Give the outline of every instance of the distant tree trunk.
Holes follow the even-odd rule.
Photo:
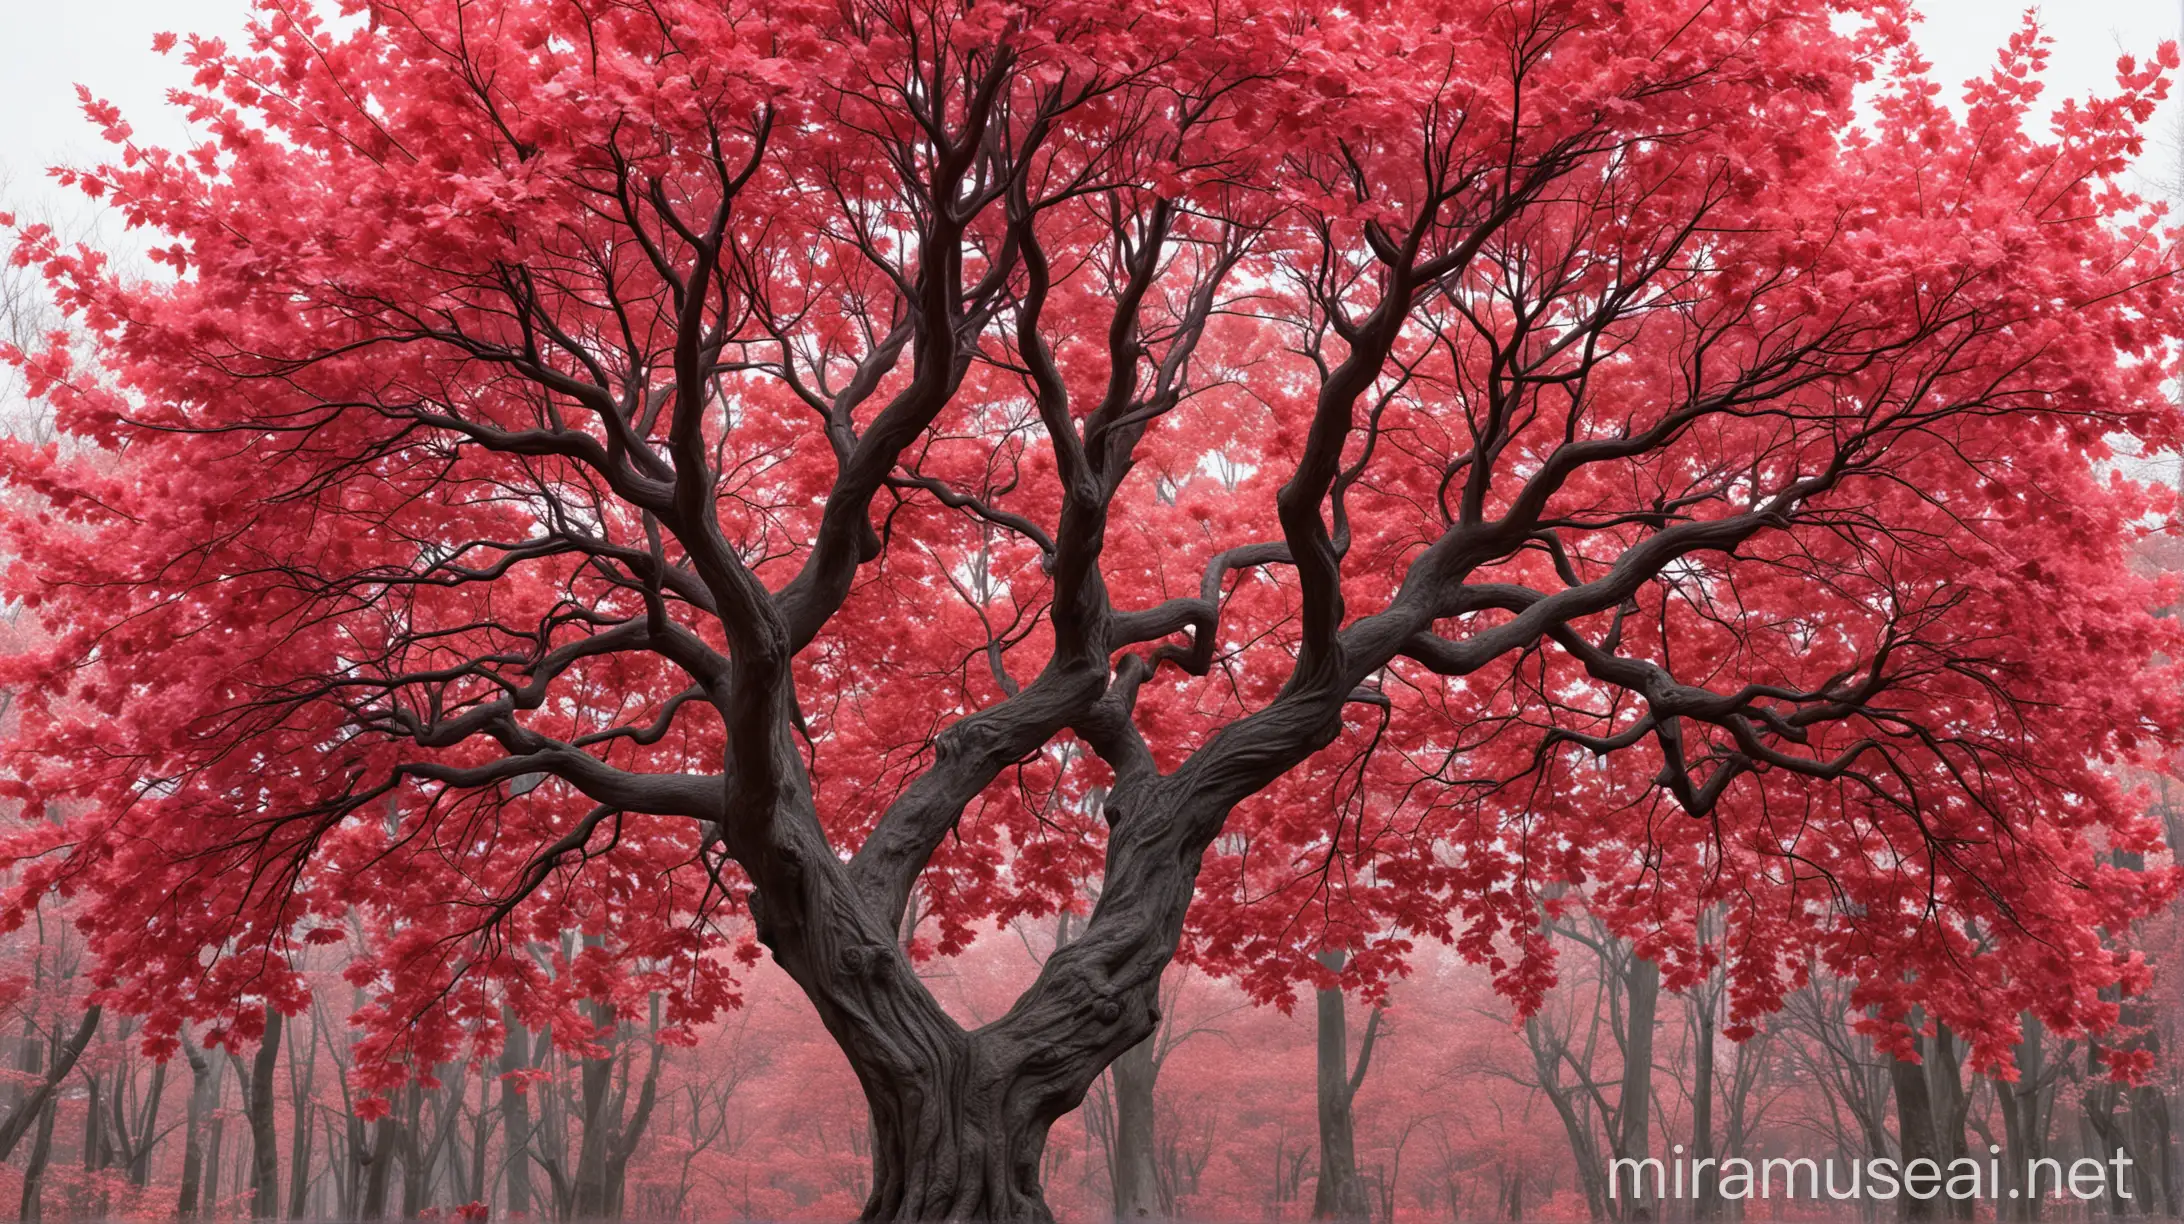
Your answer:
[[[590,1221],[608,1218],[608,1154],[619,1141],[620,1105],[614,1094],[617,1055],[624,1051],[626,1038],[606,1005],[591,1001],[583,1006],[598,1031],[594,1039],[607,1049],[602,1057],[581,1059],[579,1072],[582,1118],[582,1130],[574,1178],[572,1214],[575,1219]]]
[[[2096,1041],[2088,1041],[2083,1098],[2085,1120],[2098,1148],[2087,1154],[2103,1162],[2105,1193],[2090,1204],[2090,1209],[2120,1215],[2134,1211],[2148,1212],[2155,1209],[2146,1168],[2146,1154],[2134,1141],[2135,1119],[2117,1117],[2116,1106],[2125,1100],[2125,1090],[2111,1075],[2101,1059],[2101,1045]],[[2125,1153],[2132,1161],[2129,1184],[2111,1160],[2114,1153]],[[2134,1017],[2126,1007],[2123,1023],[2146,1019],[2142,1015]]]
[[[125,1111],[126,1105],[119,1081],[110,1102],[111,1125],[129,1183],[134,1187],[143,1188],[149,1185],[152,1153],[160,1136],[158,1121],[160,1106],[164,1093],[168,1067],[167,1062],[159,1062],[152,1070],[149,1087],[133,1121]]]
[[[395,1149],[400,1140],[400,1127],[390,1115],[373,1122],[373,1140],[363,1160],[365,1165],[361,1215],[365,1220],[380,1220],[386,1217]]]
[[[200,1200],[200,1213],[208,1219],[216,1216],[219,1202],[222,1158],[224,1143],[225,1119],[218,1114],[218,1102],[223,1093],[224,1083],[215,1082],[215,1111],[211,1119],[204,1172],[204,1182]]]
[[[1626,1017],[1623,1036],[1623,1065],[1617,1109],[1618,1132],[1615,1144],[1617,1157],[1641,1161],[1648,1157],[1653,1049],[1660,981],[1658,965],[1632,951],[1622,971]],[[1635,1221],[1654,1220],[1657,1206],[1647,1195],[1642,1179],[1625,1203],[1624,1219]]]
[[[1121,1055],[1111,1067],[1115,1109],[1115,1131],[1111,1170],[1113,1215],[1117,1221],[1167,1218],[1174,1210],[1163,1194],[1157,1169],[1154,1102],[1157,1073],[1157,1033]]]
[[[1896,1100],[1900,1157],[1904,1166],[1918,1159],[1935,1160],[1937,1155],[1933,1110],[1924,1068],[1909,1061],[1888,1057],[1888,1067]],[[1939,1218],[1940,1199],[1919,1199],[1905,1192],[1898,1200],[1902,1217],[1911,1220],[1931,1220]]]
[[[1970,1101],[1961,1081],[1961,1057],[1948,1026],[1936,1020],[1934,1036],[1926,1041],[1925,1067],[1934,1119],[1937,1158],[1946,1170],[1952,1161],[1970,1156],[1965,1130]],[[1945,1198],[1949,1214],[1960,1221],[1973,1220],[1976,1202],[1968,1197],[1952,1197]]]
[[[527,1094],[514,1077],[530,1067],[529,1035],[512,1010],[503,1007],[504,1043],[499,1062],[501,1077],[500,1106],[506,1154],[506,1212],[512,1216],[527,1215],[532,1211],[529,1150],[531,1133]]]
[[[1997,1083],[1997,1095],[2004,1121],[2006,1172],[2013,1193],[2005,1200],[2008,1215],[2023,1222],[2039,1219],[2040,1199],[2025,1182],[2031,1161],[2045,1156],[2047,1116],[2042,1106],[2041,1086],[2046,1074],[2044,1055],[2044,1027],[2037,1017],[2028,1011],[2021,1016],[2021,1037],[2013,1052],[2013,1062],[2020,1075],[2016,1084]]]
[[[294,1049],[290,1050],[289,1067],[292,1105],[291,1118],[291,1135],[290,1190],[287,1215],[290,1220],[305,1219],[309,1214],[310,1173],[315,1132],[311,1117],[315,1083],[316,1056],[320,1021],[315,1003],[310,1010],[310,1028],[299,1059]],[[298,1072],[299,1060],[301,1064],[300,1083]]]
[[[43,1179],[50,1159],[53,1133],[57,1110],[57,1103],[49,1093],[42,1104],[36,1126],[36,1133],[24,1173],[18,1218],[25,1224],[34,1224],[42,1219],[42,1193]]]
[[[99,1028],[103,1008],[95,1005],[86,1010],[73,1034],[39,1057],[49,1065],[44,1080],[23,1099],[0,1125],[0,1161],[7,1159],[34,1121],[43,1127],[44,1105],[52,1099],[60,1084],[73,1069],[78,1059]]]
[[[1716,1180],[1709,1164],[1715,1157],[1712,1133],[1713,1123],[1716,1011],[1719,995],[1709,983],[1691,993],[1694,1039],[1692,1106],[1692,1156],[1694,1172],[1691,1190],[1694,1218],[1709,1221],[1718,1217],[1720,1201],[1713,1191]]]
[[[1541,1093],[1546,1096],[1562,1125],[1571,1152],[1579,1185],[1586,1197],[1589,1220],[1607,1220],[1611,1211],[1608,1185],[1596,1135],[1591,1127],[1589,1111],[1580,1111],[1579,1094],[1591,1085],[1568,1085],[1559,1080],[1567,1051],[1562,1035],[1554,1031],[1536,1015],[1524,1022],[1524,1032]]]
[[[401,1155],[403,1169],[401,1219],[416,1219],[429,1205],[430,1177],[439,1149],[426,1138],[423,1125],[423,1086],[413,1080],[406,1089],[404,1111],[396,1149]]]
[[[196,1218],[200,1213],[201,1182],[205,1167],[205,1121],[217,1107],[214,1099],[216,1064],[199,1049],[184,1029],[181,1035],[181,1047],[192,1074],[192,1084],[187,1106],[184,1134],[184,1153],[178,1207],[178,1215],[185,1220]]]
[[[1376,1007],[1368,1020],[1355,1070],[1349,1066],[1345,998],[1339,987],[1316,991],[1317,1046],[1316,1067],[1320,1163],[1313,1212],[1315,1220],[1367,1221],[1370,1209],[1365,1186],[1357,1171],[1353,1107],[1355,1094],[1367,1071],[1381,1016]],[[1338,972],[1346,962],[1346,953],[1323,950],[1317,958],[1330,972]]]
[[[277,1119],[275,1114],[274,1075],[278,1065],[283,1026],[281,1014],[268,1005],[263,1038],[250,1066],[246,1069],[239,1057],[231,1053],[244,1098],[244,1110],[251,1132],[250,1182],[252,1191],[251,1218],[259,1220],[279,1219]]]
[[[96,1074],[86,1074],[88,1096],[84,1116],[84,1132],[80,1152],[83,1167],[87,1173],[105,1168],[109,1162],[106,1158],[108,1150],[103,1129],[105,1114],[103,1107],[104,1094],[102,1077]]]
[[[2180,1194],[2176,1176],[2172,1119],[2168,1093],[2162,1082],[2155,1081],[2133,1088],[2131,1096],[2131,1112],[2144,1166],[2143,1176],[2153,1183],[2154,1188],[2142,1210],[2175,1219],[2184,1216],[2184,1194]],[[2149,1028],[2146,1041],[2160,1059],[2159,1038],[2155,1031]]]
[[[646,1067],[634,1107],[629,1105],[635,1032],[632,1025],[617,1023],[605,1004],[586,1004],[594,1022],[606,1031],[607,1057],[581,1060],[580,1076],[584,1124],[573,1190],[572,1216],[581,1220],[615,1220],[622,1215],[627,1166],[646,1127],[655,1102],[663,1051],[657,1037],[661,1002],[656,994],[651,1001],[652,1011]]]
[[[497,1119],[496,1106],[491,1096],[493,1076],[481,1073],[479,1078],[478,1099],[472,1131],[469,1202],[488,1204],[493,1194],[488,1156],[493,1130]]]
[[[2112,1078],[2096,1042],[2089,1042],[2086,1087],[2083,1098],[2087,1118],[2103,1150],[2088,1153],[2104,1162],[2107,1195],[2091,1207],[2119,1215],[2134,1212],[2151,1213],[2160,1209],[2153,1177],[2165,1168],[2166,1109],[2156,1088],[2148,1108],[2140,1108],[2142,1089],[2132,1090]],[[2127,1036],[2123,1050],[2158,1049],[2153,1016],[2143,997],[2125,997],[2117,986],[2102,990],[2102,997],[2118,1004],[2118,1025]],[[2133,871],[2144,870],[2143,855],[2117,849],[2112,853],[2117,868]],[[2124,1153],[2133,1161],[2127,1174],[2109,1160],[2116,1153]],[[2150,1148],[2149,1141],[2156,1130],[2162,1132],[2162,1148]],[[2116,1111],[2120,1104],[2127,1109],[2120,1119]]]

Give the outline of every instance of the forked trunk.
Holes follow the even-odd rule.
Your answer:
[[[885,925],[855,921],[864,915],[836,910],[836,922],[796,921],[755,895],[750,901],[759,937],[802,987],[860,1079],[871,1115],[873,1178],[864,1221],[1027,1221],[1043,1224],[1054,1219],[1041,1188],[1042,1157],[1051,1125],[1081,1104],[1094,1081],[1117,1056],[1152,1033],[1158,1021],[1157,986],[1168,947],[1114,949],[1089,936],[1055,952],[1036,983],[1004,1017],[968,1032],[936,1002]],[[1188,876],[1178,881],[1171,903],[1188,899]]]
[[[1229,729],[1239,760],[1155,776],[1149,760],[1123,769],[1104,806],[1110,829],[1104,885],[1081,936],[1052,952],[1035,980],[1004,1016],[971,1032],[959,1025],[926,989],[900,942],[902,919],[917,872],[961,811],[961,803],[935,803],[929,845],[878,834],[845,866],[826,842],[803,791],[730,791],[729,810],[776,810],[777,819],[722,829],[756,888],[744,897],[758,939],[803,990],[861,1082],[871,1114],[873,1179],[864,1221],[1052,1221],[1040,1182],[1045,1143],[1053,1123],[1081,1104],[1096,1078],[1119,1056],[1157,1031],[1159,980],[1179,941],[1202,854],[1231,808],[1289,766],[1263,742],[1292,733],[1306,753],[1332,741],[1341,728],[1339,697],[1270,720],[1255,732]],[[776,775],[800,779],[798,749],[784,738],[777,749]],[[763,831],[764,841],[742,837],[749,827]],[[944,761],[963,750],[943,744]]]
[[[1052,1221],[1040,1184],[1041,1161],[1052,1116],[1035,1104],[1038,1094],[1017,1063],[991,1058],[970,1040],[922,1073],[881,1082],[864,1076],[872,1112],[874,1185],[863,1216],[866,1221]]]

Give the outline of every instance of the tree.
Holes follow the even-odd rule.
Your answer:
[[[499,1035],[503,1003],[536,1032],[593,1033],[578,1004],[664,996],[663,1040],[734,1002],[718,912],[738,904],[847,1056],[871,1109],[869,1219],[1039,1219],[1045,1137],[1112,1060],[1148,1036],[1208,848],[1316,754],[1377,742],[1415,773],[1400,802],[1415,850],[1374,866],[1421,930],[1445,930],[1527,1008],[1552,980],[1539,898],[1621,857],[1588,901],[1680,990],[1702,971],[1692,914],[1724,905],[1734,1037],[1818,959],[1851,979],[1892,1050],[1916,1013],[1946,1021],[1981,1068],[2006,1059],[2024,1006],[2060,1032],[2108,1023],[2143,963],[2102,939],[2167,898],[2170,877],[2115,864],[2159,839],[2110,764],[2151,765],[2178,745],[2177,633],[2123,552],[2161,500],[2101,467],[2113,450],[2177,444],[2160,357],[2180,313],[2157,220],[2116,181],[2176,58],[2123,63],[2116,94],[2063,108],[2052,141],[2023,131],[2039,50],[2028,31],[1958,119],[1931,99],[1897,1],[1739,0],[1705,14],[1667,0],[1225,5],[374,0],[363,25],[264,0],[248,48],[191,39],[189,110],[209,138],[186,154],[138,146],[112,107],[86,100],[121,155],[65,177],[150,231],[170,277],[140,279],[34,225],[19,240],[96,352],[15,351],[67,444],[6,446],[8,588],[47,636],[0,675],[24,695],[6,750],[16,922],[54,887],[76,891],[110,1006],[145,1014],[155,1051],[193,1020],[247,1041],[308,1003],[289,956],[360,916],[360,1083],[379,1095]],[[935,1002],[900,938],[913,894],[956,948],[973,919],[1051,912],[1096,874],[1100,901],[1003,1016],[968,1030]],[[573,975],[530,959],[564,930],[598,936]],[[1862,128],[1856,89],[1886,74]]]

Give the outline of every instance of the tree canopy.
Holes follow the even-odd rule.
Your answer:
[[[1682,984],[1729,960],[1735,1025],[1776,1006],[1816,954],[1901,1043],[1914,1007],[1949,1023],[1986,1067],[2007,1059],[2022,1009],[2067,1032],[2105,1023],[2144,969],[2116,934],[2171,895],[2172,874],[2119,861],[2160,841],[2122,770],[2157,767],[2184,731],[2167,586],[2132,572],[2127,551],[2170,507],[2113,460],[2179,448],[2164,377],[2181,310],[2163,216],[2120,183],[2175,52],[2028,132],[2040,51],[2028,31],[1954,112],[1919,71],[1905,4],[1873,0],[1460,0],[1335,5],[945,0],[373,0],[342,11],[262,0],[248,46],[186,40],[196,147],[142,148],[112,108],[86,101],[120,152],[68,178],[152,234],[153,277],[27,226],[18,241],[89,341],[12,354],[66,437],[4,447],[6,592],[32,610],[39,640],[0,669],[20,701],[5,747],[15,922],[52,888],[74,893],[108,1005],[145,1014],[155,1046],[190,1020],[254,1027],[302,1004],[292,949],[364,931],[368,1045],[381,1087],[498,1033],[504,1001],[536,1028],[587,999],[667,991],[671,1030],[734,1001],[733,911],[801,985],[861,1076],[879,1128],[872,1216],[1037,1215],[1037,1145],[1110,1059],[1152,1031],[1160,970],[1179,950],[1277,1000],[1333,971],[1372,990],[1420,937],[1454,940],[1523,1005],[1553,981],[1541,917],[1582,900]],[[977,923],[1075,906],[1091,880],[1099,900],[1012,1011],[977,1031],[949,1020],[905,959],[964,946]],[[569,965],[537,951],[572,926],[590,936]]]

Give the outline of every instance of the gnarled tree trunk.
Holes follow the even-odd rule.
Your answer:
[[[981,1220],[1051,1221],[1039,1180],[1046,1141],[1053,1122],[1080,1105],[1096,1079],[1115,1059],[1153,1034],[1159,1020],[1159,975],[1173,953],[1194,882],[1191,865],[1219,822],[1195,823],[1184,816],[1138,825],[1126,809],[1113,815],[1108,882],[1082,935],[1048,957],[1038,978],[1004,1017],[968,1032],[948,1015],[916,976],[895,935],[900,903],[881,909],[856,894],[807,824],[812,843],[745,859],[780,866],[749,900],[758,936],[809,997],[860,1081],[871,1113],[874,1179],[863,1217],[867,1221]],[[1175,840],[1185,835],[1197,841],[1187,855]]]

